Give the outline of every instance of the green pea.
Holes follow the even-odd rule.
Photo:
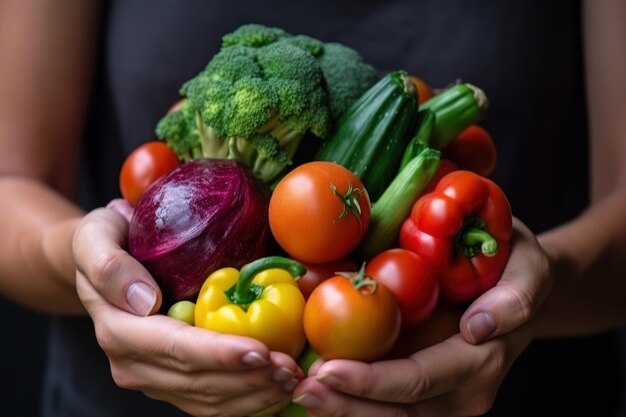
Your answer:
[[[174,303],[169,309],[167,315],[171,317],[185,322],[191,325],[194,325],[194,317],[195,303],[190,301],[184,300]]]

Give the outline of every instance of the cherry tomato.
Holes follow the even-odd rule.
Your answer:
[[[431,87],[422,79],[418,77],[413,75],[409,75],[409,79],[413,82],[417,89],[418,93],[418,103],[421,104],[423,103],[433,96],[433,92]]]
[[[370,362],[379,359],[389,351],[395,343],[401,328],[401,313],[393,294],[382,284],[377,282],[360,271],[346,276],[335,276],[321,283],[311,294],[305,305],[303,320],[306,337],[312,347],[324,360],[337,359],[350,359]]]
[[[462,169],[469,170],[486,177],[492,174],[495,169],[497,161],[497,156],[496,147],[490,134],[483,128],[476,125],[472,125],[466,129],[445,148],[442,152],[443,157],[451,160]]]
[[[306,300],[315,288],[323,281],[334,276],[339,272],[348,272],[356,270],[359,266],[349,258],[344,258],[336,261],[326,263],[318,264],[302,262],[306,269],[306,273],[298,279],[297,283]]]
[[[179,164],[179,160],[173,151],[163,142],[152,141],[143,144],[130,153],[123,164],[120,173],[119,185],[122,196],[133,206],[135,206],[148,187]]]
[[[399,305],[402,315],[403,328],[409,328],[421,324],[429,319],[436,307],[439,296],[439,291],[437,275],[433,267],[423,258],[415,253],[405,249],[396,248],[384,251],[372,259],[365,267],[365,273],[386,286],[394,295]]]
[[[360,243],[369,225],[371,208],[368,194],[359,178],[346,168],[332,162],[316,161],[300,165],[285,176],[277,185],[272,194],[269,205],[269,221],[272,233],[282,249],[292,257],[301,261],[315,263],[331,262],[345,257]]]

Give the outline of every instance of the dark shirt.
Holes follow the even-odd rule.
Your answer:
[[[341,42],[356,49],[379,71],[404,69],[440,88],[460,78],[484,88],[492,103],[483,125],[492,133],[499,153],[498,167],[493,177],[509,196],[514,214],[537,233],[576,217],[588,204],[588,151],[581,51],[580,4],[576,1],[425,0],[421,1],[328,0],[304,2],[288,1],[225,1],[125,0],[107,2],[97,81],[83,151],[82,187],[86,209],[104,205],[118,195],[117,176],[124,156],[141,143],[154,138],[154,126],[177,97],[180,85],[200,71],[218,50],[222,35],[247,22],[281,27],[291,33],[311,35],[325,41]],[[534,342],[514,365],[503,383],[490,416],[610,416],[620,389],[617,343],[612,333],[579,340]],[[117,389],[111,378],[107,358],[97,345],[90,319],[60,318],[53,325],[45,390],[45,417],[175,416],[175,407],[148,399],[140,393]]]

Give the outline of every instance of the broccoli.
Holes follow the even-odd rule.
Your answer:
[[[182,86],[181,94],[186,97],[186,106],[162,119],[157,128],[158,136],[167,140],[173,150],[183,159],[196,156],[235,159],[247,167],[262,180],[271,181],[289,164],[303,135],[309,131],[319,137],[326,137],[330,127],[330,119],[324,80],[319,64],[315,58],[303,49],[287,43],[274,42],[257,47],[244,46],[239,44],[224,48],[214,56],[205,69]],[[186,132],[191,133],[192,138],[185,137]]]
[[[199,74],[182,85],[180,93],[185,98],[181,107],[167,115],[158,124],[156,130],[158,137],[165,140],[183,161],[202,157],[235,159],[251,170],[257,177],[268,182],[274,179],[291,163],[303,136],[309,132],[318,137],[325,138],[330,130],[332,120],[336,120],[375,80],[374,69],[365,63],[357,52],[343,45],[323,42],[305,35],[293,36],[281,29],[250,23],[223,37],[222,48]]]
[[[339,43],[324,43],[314,38],[304,35],[293,36],[281,29],[263,26],[258,24],[248,24],[223,37],[223,48],[237,45],[257,47],[264,46],[274,43],[289,43],[305,50],[317,58],[322,70],[327,86],[329,105],[332,119],[337,120],[348,108],[352,103],[374,84],[377,78],[374,68],[365,62],[357,51]]]

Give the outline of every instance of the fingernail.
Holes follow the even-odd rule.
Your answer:
[[[467,323],[467,329],[469,333],[473,338],[476,344],[482,341],[492,334],[496,329],[496,325],[495,321],[493,317],[490,313],[486,312],[481,312],[474,315],[469,319]]]
[[[269,361],[259,353],[254,351],[250,351],[243,355],[241,360],[244,364],[252,366],[259,366],[257,367],[269,365]]]
[[[295,373],[291,370],[285,367],[281,367],[274,371],[273,376],[274,381],[280,382],[287,381],[294,378],[295,377]]]
[[[113,210],[120,214],[130,222],[133,212],[133,207],[122,199],[114,199],[107,204],[106,208]]]
[[[319,381],[333,388],[340,388],[343,383],[343,381],[339,378],[331,374],[327,373],[323,373],[322,374],[318,374],[315,378]]]
[[[129,286],[126,295],[126,299],[131,308],[135,311],[135,313],[141,316],[146,316],[153,310],[157,297],[156,291],[146,284],[142,282],[135,282]]]
[[[306,393],[292,400],[292,401],[304,407],[309,409],[313,409],[319,407],[321,404],[320,400],[316,397],[310,394]]]
[[[284,384],[282,389],[288,392],[292,392],[295,388],[299,381],[295,378],[290,381]]]

